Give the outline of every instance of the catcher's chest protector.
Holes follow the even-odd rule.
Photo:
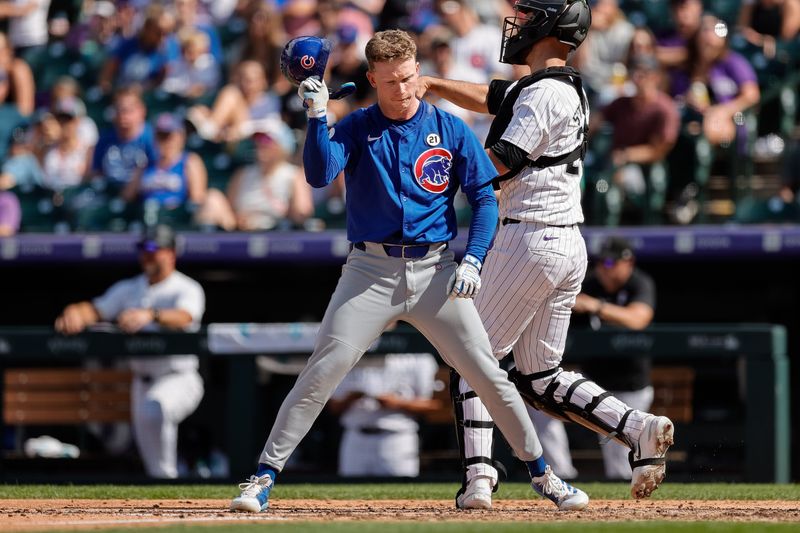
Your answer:
[[[571,67],[550,67],[522,78],[506,93],[492,123],[485,142],[485,147],[488,148],[500,141],[514,115],[514,106],[522,90],[543,79],[550,78],[560,78],[569,81],[573,86],[578,94],[584,115],[584,124],[581,132],[582,142],[576,149],[560,156],[548,157],[543,155],[535,160],[529,160],[518,167],[492,181],[495,189],[499,188],[499,183],[515,176],[526,166],[537,168],[543,168],[572,163],[577,160],[582,160],[585,156],[588,140],[588,104],[585,99],[580,72]]]

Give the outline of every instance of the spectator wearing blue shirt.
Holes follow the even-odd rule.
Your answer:
[[[166,73],[167,65],[172,58],[166,39],[172,25],[171,16],[159,6],[154,5],[149,8],[141,29],[135,37],[122,40],[112,52],[100,75],[99,85],[106,93],[116,86],[135,84],[141,85],[146,90],[158,86],[163,80]]]
[[[160,209],[168,211],[200,206],[205,202],[208,191],[207,184],[207,171],[201,158],[196,154],[185,150],[186,135],[183,124],[174,114],[163,113],[157,117],[155,124],[155,133],[158,156],[144,169],[136,174],[126,186],[122,193],[123,198],[128,202],[139,201],[144,205],[149,202],[156,204]]]
[[[145,120],[146,110],[139,90],[134,87],[123,87],[114,93],[114,127],[102,132],[95,150],[92,164],[91,177],[103,179],[112,194],[117,192],[131,180],[135,173],[147,167],[150,162],[155,161],[155,145],[152,128]]]

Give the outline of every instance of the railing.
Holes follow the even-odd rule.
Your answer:
[[[626,357],[636,354],[648,354],[655,362],[718,359],[744,360],[746,380],[745,451],[745,479],[749,481],[787,483],[790,479],[790,398],[786,330],[781,325],[727,324],[723,325],[658,325],[636,332],[613,329],[594,331],[576,330],[570,333],[564,362],[578,363],[599,355]],[[313,323],[291,323],[287,324],[212,324],[199,333],[173,333],[126,335],[113,331],[94,331],[71,337],[58,335],[48,328],[0,328],[0,368],[46,362],[59,363],[80,361],[87,357],[112,359],[127,356],[158,356],[175,353],[195,353],[201,356],[229,357],[228,415],[224,426],[232,472],[247,472],[252,466],[252,447],[263,438],[263,428],[254,428],[248,421],[248,415],[257,403],[253,354],[269,355],[282,362],[302,362],[312,350],[318,326]],[[414,331],[399,330],[383,333],[368,353],[378,354],[396,352],[435,352],[426,339]]]

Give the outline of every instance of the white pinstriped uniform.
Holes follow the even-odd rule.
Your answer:
[[[548,77],[522,90],[515,105],[514,116],[502,138],[530,154],[529,159],[534,160],[542,156],[560,156],[578,147],[582,141],[580,133],[584,123],[584,115],[578,94],[570,83]],[[580,223],[584,221],[581,205],[580,177],[582,163],[576,162],[580,169],[580,174],[567,173],[568,164],[540,169],[526,167],[514,178],[504,183],[499,196],[500,217],[554,225],[570,225]]]
[[[500,219],[515,219],[522,223],[501,225],[482,269],[483,288],[474,301],[488,333],[496,357],[502,359],[513,349],[516,366],[522,374],[528,375],[560,367],[572,309],[587,269],[587,251],[578,224],[583,222],[580,185],[583,163],[577,160],[573,165],[566,164],[540,169],[526,166],[517,176],[503,182],[499,197]],[[522,90],[514,106],[514,115],[502,138],[530,154],[530,158],[563,156],[579,146],[585,117],[579,96],[571,83],[547,77]],[[464,428],[466,458],[491,455],[492,431],[488,429]],[[629,407],[610,395],[593,412],[604,422],[615,428]],[[553,396],[561,403],[571,384],[582,378],[580,374],[562,371],[554,377],[534,381],[533,386],[540,395],[552,379],[560,382]],[[587,380],[575,389],[570,402],[582,408],[605,390]],[[624,434],[638,440],[647,413],[635,411],[627,418]],[[465,419],[491,421],[477,397],[464,402]],[[489,464],[480,463],[467,466],[467,479],[485,475],[496,482],[498,472]],[[459,392],[470,391],[469,386],[462,377]]]

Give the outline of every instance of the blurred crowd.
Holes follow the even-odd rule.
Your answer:
[[[0,3],[0,193],[0,236],[17,232],[134,231],[154,223],[213,231],[290,229],[316,230],[343,227],[345,189],[341,179],[325,190],[312,190],[305,182],[300,158],[306,119],[295,89],[280,73],[278,56],[288,39],[302,35],[326,36],[335,44],[327,70],[329,87],[354,80],[358,89],[352,97],[329,103],[330,123],[375,100],[365,74],[364,44],[377,29],[404,28],[418,38],[422,73],[477,82],[524,76],[528,72],[499,63],[502,20],[512,12],[512,0],[126,0],[21,0]],[[796,192],[800,184],[796,94],[800,79],[800,0],[590,0],[593,22],[589,37],[571,60],[584,75],[592,106],[590,150],[585,163],[584,198],[587,223],[597,225],[800,220]],[[491,119],[440,103],[469,123],[479,137],[485,136]]]

